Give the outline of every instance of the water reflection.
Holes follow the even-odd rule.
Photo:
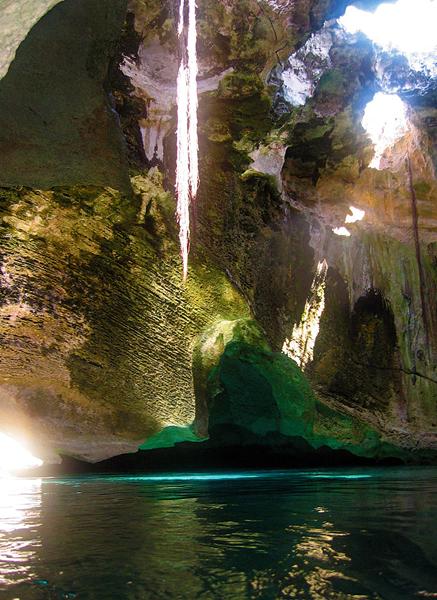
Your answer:
[[[40,544],[38,533],[41,521],[41,491],[42,483],[41,479],[22,479],[10,477],[0,478],[0,585],[6,585],[26,580],[31,576],[33,566]]]
[[[132,477],[119,478],[105,477],[32,480],[15,480],[1,498],[1,582],[14,594],[6,597],[34,600],[53,598],[71,598],[99,600],[196,600],[277,600],[283,598],[330,600],[398,599],[428,597],[437,592],[437,470],[423,469],[410,472],[393,470],[381,472],[310,472],[278,473],[260,477],[232,478],[203,476],[195,481],[188,476],[152,478]]]

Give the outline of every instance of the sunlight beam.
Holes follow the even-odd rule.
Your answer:
[[[42,460],[34,456],[23,446],[20,443],[4,433],[0,433],[0,475],[9,474],[18,470],[28,469],[38,467],[44,464]]]
[[[282,348],[282,352],[291,358],[304,370],[307,364],[313,360],[314,349],[320,326],[320,322],[325,306],[325,294],[326,280],[328,269],[328,262],[324,259],[318,263],[315,276],[312,283],[309,296],[306,302],[302,316],[299,324],[295,325],[290,339],[286,339]]]
[[[362,121],[362,125],[374,144],[375,156],[368,167],[379,169],[381,168],[381,160],[385,151],[389,148],[394,146],[410,129],[407,107],[398,95],[392,94],[377,92],[372,101],[367,104]]]

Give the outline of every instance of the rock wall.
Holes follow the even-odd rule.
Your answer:
[[[256,2],[201,1],[198,6],[200,190],[192,216],[193,228],[189,282],[182,284],[174,209],[177,47],[174,2],[62,0],[26,33],[0,86],[0,215],[1,219],[0,394],[1,430],[29,435],[36,453],[53,459],[59,452],[94,461],[116,454],[198,439],[220,429],[221,443],[226,444],[226,429],[279,444],[277,436],[305,440],[305,448],[342,448],[364,456],[402,456],[415,449],[431,450],[437,447],[436,303],[437,299],[436,242],[435,117],[433,81],[405,91],[414,128],[385,155],[383,171],[368,168],[374,150],[360,123],[367,100],[389,80],[377,73],[377,51],[367,39],[347,36],[329,19],[342,13],[344,1]],[[311,312],[307,307],[317,266],[324,259],[328,265],[320,322],[315,324],[315,345],[304,376],[293,361],[279,351]],[[338,238],[331,229],[343,225],[351,204],[365,211],[364,221],[350,225],[351,238]],[[290,94],[286,88],[297,82],[303,95]],[[419,221],[411,210],[414,195]]]
[[[119,129],[118,117],[103,86],[107,73],[109,60],[115,49],[125,17],[126,0],[66,0],[59,3],[32,27],[18,48],[8,71],[0,82],[0,185],[26,186],[45,189],[58,185],[97,185],[129,190],[128,165],[124,150],[125,143]],[[35,13],[42,16],[42,5]]]
[[[191,355],[194,338],[201,330],[217,320],[232,319],[249,315],[245,303],[222,274],[208,262],[192,265],[190,280],[182,285],[173,219],[173,200],[162,190],[159,173],[146,179],[136,178],[132,181],[139,195],[127,198],[114,190],[95,188],[57,188],[51,191],[2,190],[2,268],[0,394],[3,429],[12,432],[25,428],[36,444],[76,456],[93,460],[137,448],[143,440],[168,425],[189,426],[195,419],[195,406],[191,373]]]

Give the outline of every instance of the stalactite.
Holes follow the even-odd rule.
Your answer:
[[[198,71],[196,49],[197,36],[196,31],[196,13],[195,0],[180,0],[179,13],[178,34],[181,45],[181,58],[177,81],[177,114],[178,118],[177,135],[177,158],[176,179],[177,201],[177,217],[179,225],[179,236],[183,266],[183,276],[185,281],[188,271],[188,260],[190,240],[190,205],[195,199],[197,193],[199,176],[198,171],[197,92],[197,75]],[[188,23],[185,22],[185,8],[188,1]]]

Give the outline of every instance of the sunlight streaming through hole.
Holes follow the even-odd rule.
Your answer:
[[[340,25],[348,32],[353,34],[360,31],[385,50],[396,50],[402,53],[408,58],[411,67],[420,70],[426,68],[437,73],[435,62],[435,54],[437,50],[437,38],[435,34],[435,26],[437,22],[437,0],[399,0],[392,4],[383,3],[373,13],[361,10],[353,6],[348,7],[343,17],[339,19]]]
[[[351,234],[347,228],[343,227],[336,227],[338,228],[333,228],[332,230],[335,235],[346,237],[350,237],[351,235]]]
[[[398,95],[390,94],[386,94],[379,91],[374,97],[372,101],[367,104],[362,121],[362,125],[370,137],[375,147],[375,155],[369,166],[372,168],[380,169],[382,156],[387,149],[391,147],[405,135],[409,131],[410,127],[407,114],[407,107]]]
[[[306,302],[302,316],[299,324],[295,325],[290,339],[286,339],[282,348],[282,352],[291,358],[304,370],[307,364],[313,360],[313,353],[320,326],[320,322],[325,306],[325,294],[326,280],[328,269],[328,262],[324,259],[318,263],[316,273],[312,283],[309,297]]]
[[[360,221],[364,218],[365,214],[365,211],[359,209],[353,206],[350,206],[349,209],[352,214],[346,216],[345,221],[346,224],[354,223]]]
[[[188,258],[190,246],[190,205],[196,198],[199,176],[198,158],[197,109],[198,105],[197,90],[197,75],[198,71],[196,49],[197,38],[196,25],[196,9],[195,0],[188,0],[188,25],[185,21],[185,12],[186,0],[180,0],[178,34],[183,48],[177,80],[177,112],[178,116],[177,137],[177,159],[176,178],[177,200],[177,218],[179,225],[179,235],[183,265],[183,278],[186,279],[188,271]]]
[[[38,467],[44,464],[42,460],[34,456],[24,447],[17,441],[3,433],[0,433],[0,475],[7,474],[18,470]]]

